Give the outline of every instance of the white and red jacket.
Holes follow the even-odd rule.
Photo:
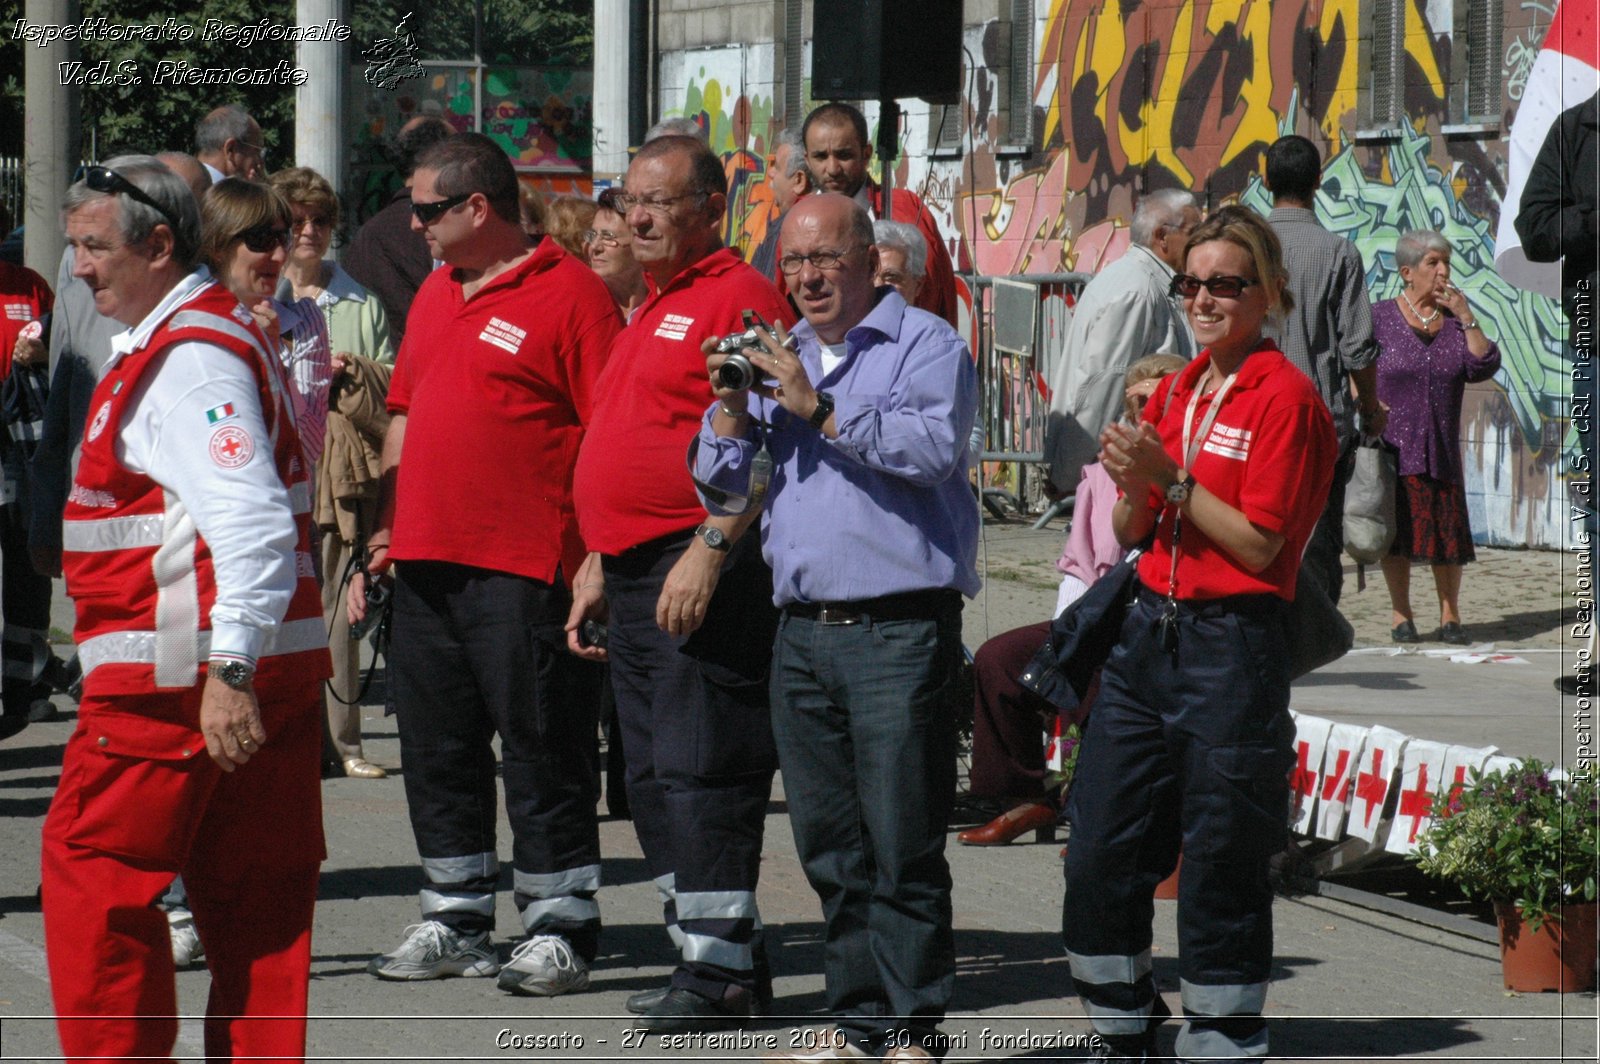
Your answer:
[[[277,680],[314,681],[329,675],[329,658],[311,552],[310,483],[281,366],[251,315],[201,269],[183,280],[141,324],[113,339],[114,352],[91,401],[78,472],[64,513],[64,571],[78,610],[75,636],[89,694],[114,695],[192,688],[203,679],[202,665],[213,656],[257,662],[257,686]]]

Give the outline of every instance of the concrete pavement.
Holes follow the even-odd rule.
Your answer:
[[[548,1000],[511,998],[483,979],[391,985],[364,973],[367,958],[394,945],[417,916],[418,871],[399,777],[383,781],[336,780],[324,784],[328,845],[314,940],[310,1058],[318,1060],[741,1060],[823,1022],[819,909],[795,857],[780,786],[769,816],[760,901],[775,955],[779,1016],[762,1019],[744,1037],[664,1047],[654,1038],[629,1037],[624,996],[663,981],[673,962],[654,891],[628,822],[603,821],[605,935],[591,993]],[[1358,1061],[1398,1058],[1595,1061],[1600,1023],[1596,995],[1512,995],[1503,990],[1494,945],[1323,897],[1284,894],[1275,903],[1277,969],[1266,1007],[1275,1059]],[[1529,663],[1458,665],[1423,653],[1388,654],[1387,602],[1380,577],[1361,595],[1348,583],[1345,604],[1362,650],[1296,685],[1294,708],[1338,720],[1387,724],[1416,737],[1499,747],[1509,754],[1572,758],[1571,709],[1551,687],[1562,649],[1559,610],[1575,579],[1573,558],[1555,553],[1484,551],[1466,575],[1462,606],[1470,633]],[[1060,843],[971,850],[951,842],[958,976],[948,1031],[955,1043],[948,1060],[1082,1060],[1088,1029],[1060,953]],[[55,782],[69,721],[33,726],[0,750],[0,1008],[0,1060],[48,1060],[60,1056],[52,1025],[36,887],[39,827]],[[990,522],[985,529],[986,592],[966,610],[967,643],[1046,616],[1054,600],[1053,567],[1062,531]],[[1168,1003],[1179,1012],[1174,902],[1156,903],[1155,974]],[[365,727],[368,756],[392,769],[399,766],[393,722],[370,707]],[[195,970],[178,976],[182,1008],[190,1017],[203,1013],[207,976]],[[191,1018],[181,1028],[179,1059],[200,1057],[200,1024]],[[504,937],[520,927],[507,890],[500,900],[499,929]],[[1421,618],[1430,580],[1420,573],[1414,586]],[[68,628],[69,612],[58,607],[58,627]],[[1161,1043],[1170,1052],[1171,1024]]]

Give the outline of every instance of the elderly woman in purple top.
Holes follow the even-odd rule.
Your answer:
[[[1431,564],[1440,606],[1440,640],[1461,646],[1469,642],[1460,620],[1459,597],[1463,564],[1475,559],[1468,518],[1460,452],[1460,419],[1465,383],[1489,380],[1500,366],[1500,350],[1486,335],[1462,291],[1450,284],[1451,247],[1437,232],[1413,230],[1398,239],[1394,256],[1404,284],[1398,298],[1376,304],[1373,309],[1374,334],[1381,351],[1378,365],[1378,397],[1390,409],[1384,440],[1397,451],[1399,480],[1396,495],[1396,539],[1382,565],[1392,604],[1392,639],[1399,644],[1419,642],[1409,597],[1411,564],[1421,562]]]

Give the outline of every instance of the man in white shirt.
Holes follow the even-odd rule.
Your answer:
[[[66,238],[98,312],[123,324],[95,395],[64,523],[64,571],[78,610],[75,632],[85,677],[77,728],[67,745],[60,786],[45,825],[42,864],[46,939],[59,1032],[67,1057],[167,1057],[177,1036],[176,1005],[166,916],[149,904],[181,872],[210,958],[213,981],[207,1020],[207,1054],[227,1058],[303,1056],[312,911],[323,848],[319,796],[320,686],[330,669],[310,551],[309,486],[282,370],[248,311],[194,262],[199,240],[198,208],[183,182],[151,156],[126,156],[89,170],[66,196]]]
[[[1145,195],[1136,207],[1130,226],[1131,244],[1119,259],[1103,269],[1086,285],[1077,302],[1060,358],[1050,378],[1051,397],[1045,447],[1051,484],[1062,494],[1075,491],[1083,466],[1096,460],[1100,431],[1122,415],[1125,373],[1134,362],[1150,354],[1167,353],[1191,360],[1197,352],[1180,303],[1168,293],[1172,276],[1181,269],[1188,233],[1202,218],[1192,194],[1180,189],[1164,189]]]

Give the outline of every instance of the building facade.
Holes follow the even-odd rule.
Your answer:
[[[1235,200],[1266,210],[1270,201],[1260,177],[1263,150],[1276,136],[1293,131],[1315,139],[1326,159],[1319,215],[1362,250],[1374,299],[1391,298],[1400,288],[1392,253],[1397,236],[1415,227],[1439,230],[1454,247],[1454,276],[1504,351],[1504,368],[1493,382],[1468,388],[1462,439],[1472,524],[1480,543],[1557,548],[1569,541],[1567,456],[1578,452],[1570,424],[1566,325],[1556,302],[1512,288],[1493,271],[1494,236],[1507,177],[1506,137],[1556,0],[964,0],[962,102],[949,107],[905,100],[895,182],[915,190],[938,214],[958,268],[984,275],[1094,271],[1124,250],[1132,205],[1144,191],[1179,185],[1197,191],[1210,208]],[[727,164],[732,190],[728,242],[753,249],[773,219],[763,179],[773,133],[802,120],[808,107],[813,5],[805,0],[653,0],[648,15],[656,59],[651,84],[658,114],[696,117]]]

